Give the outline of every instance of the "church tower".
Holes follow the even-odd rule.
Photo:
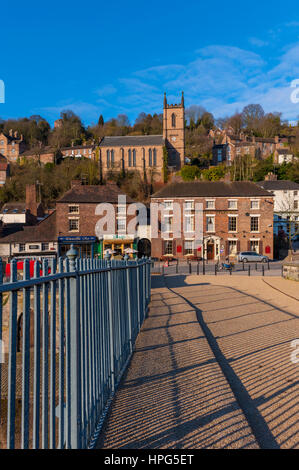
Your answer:
[[[185,118],[184,95],[182,91],[182,96],[180,104],[168,104],[167,102],[166,93],[164,93],[163,120],[163,136],[168,153],[168,165],[175,171],[179,170],[184,165],[185,151]]]

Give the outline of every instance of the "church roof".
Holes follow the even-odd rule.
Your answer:
[[[162,135],[146,135],[132,136],[105,136],[100,143],[100,147],[122,147],[151,146],[160,146],[164,145],[164,140]]]

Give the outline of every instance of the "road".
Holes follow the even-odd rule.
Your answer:
[[[198,276],[171,275],[167,276],[153,276],[152,300],[149,314],[143,325],[129,369],[118,390],[102,433],[97,444],[97,448],[171,448],[175,449],[224,448],[299,448],[299,364],[291,361],[291,342],[299,337],[299,307],[298,284],[279,278],[269,278],[236,276]]]

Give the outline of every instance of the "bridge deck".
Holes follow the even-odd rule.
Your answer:
[[[237,276],[230,279],[210,276],[174,276],[153,277],[152,301],[150,311],[138,338],[134,355],[127,374],[118,390],[105,426],[97,444],[98,448],[125,448],[129,449],[146,448],[299,448],[299,364],[292,363],[290,342],[299,337],[298,301],[274,289],[260,278],[245,279]],[[295,292],[294,284],[281,280],[280,286],[286,282],[286,293]]]

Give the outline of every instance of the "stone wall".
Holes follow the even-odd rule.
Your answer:
[[[283,277],[285,278],[294,280],[299,281],[299,262],[287,262],[283,264]]]

